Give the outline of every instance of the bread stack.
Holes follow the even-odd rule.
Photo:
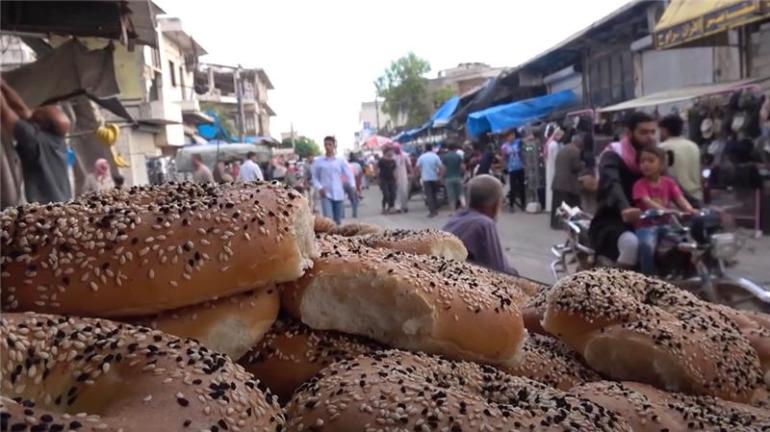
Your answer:
[[[0,328],[1,430],[280,430],[349,431],[372,430],[607,430],[761,430],[770,428],[767,389],[770,385],[770,317],[708,304],[664,282],[628,272],[598,270],[565,277],[551,288],[465,263],[466,252],[460,240],[445,232],[388,230],[365,224],[334,227],[321,218],[314,219],[303,196],[278,184],[252,183],[224,185],[169,184],[90,195],[69,203],[14,208],[2,212],[2,324]]]

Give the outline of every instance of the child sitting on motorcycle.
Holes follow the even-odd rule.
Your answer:
[[[658,147],[643,147],[639,152],[638,158],[639,168],[643,176],[633,184],[633,199],[637,206],[643,211],[654,209],[666,210],[673,201],[680,210],[686,213],[694,213],[693,208],[685,198],[677,183],[670,177],[663,175],[666,164],[666,153]],[[655,252],[659,236],[665,232],[665,221],[650,219],[643,219],[636,223],[635,231],[639,241],[639,266],[642,273],[652,275],[656,274],[655,261]]]

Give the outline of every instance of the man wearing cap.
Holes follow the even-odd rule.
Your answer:
[[[668,153],[669,162],[668,174],[675,178],[684,191],[699,200],[703,200],[701,177],[700,149],[695,143],[681,136],[683,128],[683,122],[679,115],[672,114],[665,117],[659,121],[659,126],[661,142],[660,147]]]

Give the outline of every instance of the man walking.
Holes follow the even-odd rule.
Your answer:
[[[194,166],[193,178],[193,182],[201,184],[214,182],[214,178],[212,173],[210,169],[206,166],[202,159],[201,155],[197,154],[193,154],[191,157],[193,168]]]
[[[438,181],[441,175],[442,165],[440,158],[433,150],[432,144],[426,144],[424,153],[416,160],[416,165],[420,172],[420,177],[423,189],[427,202],[429,213],[428,217],[435,217],[438,213],[437,193],[438,185]]]
[[[395,144],[394,157],[396,164],[396,170],[395,174],[396,182],[396,202],[398,212],[407,213],[408,211],[409,192],[410,186],[409,178],[411,174],[411,159],[409,155],[404,152],[399,144]]]
[[[256,181],[263,181],[264,179],[263,174],[260,167],[256,162],[256,158],[257,156],[255,152],[248,152],[246,160],[241,166],[239,171],[238,180],[245,182]]]
[[[665,150],[668,155],[669,161],[668,174],[675,178],[683,190],[692,197],[702,201],[703,197],[701,174],[700,149],[695,143],[681,136],[683,128],[683,120],[676,114],[670,114],[659,121],[659,127],[661,142],[660,147]]]
[[[382,214],[387,214],[392,212],[394,208],[396,195],[396,174],[397,164],[394,157],[394,152],[392,148],[386,148],[383,156],[378,162],[377,167],[379,182],[382,194]]]
[[[463,195],[462,191],[464,170],[464,165],[462,157],[458,152],[456,144],[449,144],[449,150],[440,158],[445,169],[444,183],[450,207],[456,210],[463,207]]]
[[[346,195],[342,180],[344,179],[355,189],[354,177],[346,162],[336,156],[336,138],[327,135],[324,139],[325,156],[321,157],[317,157],[313,163],[311,174],[313,184],[319,195],[321,202],[323,215],[334,220],[337,225],[340,225],[343,217],[344,206],[344,202]]]
[[[584,136],[580,133],[576,133],[572,138],[570,143],[559,151],[555,159],[554,168],[554,177],[552,183],[551,228],[555,229],[559,229],[559,222],[556,216],[558,208],[563,202],[572,207],[580,205],[581,201],[579,193],[579,175],[583,167],[581,155],[584,147]]]
[[[502,149],[509,178],[509,208],[513,212],[515,203],[517,196],[520,200],[520,209],[525,212],[526,203],[525,174],[522,153],[522,140],[512,132],[506,134],[506,142],[503,144]]]
[[[458,211],[452,216],[443,229],[457,236],[464,244],[468,252],[468,261],[496,271],[518,276],[517,270],[509,265],[502,249],[496,224],[496,220],[503,202],[503,187],[501,182],[493,176],[484,174],[472,178],[468,184],[468,208]]]

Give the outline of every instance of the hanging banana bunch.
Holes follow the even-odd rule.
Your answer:
[[[119,126],[113,123],[107,123],[96,129],[95,134],[96,136],[102,144],[110,148],[113,162],[118,168],[125,168],[130,166],[127,160],[119,153],[115,147],[115,143],[116,143],[120,133],[120,129]]]

